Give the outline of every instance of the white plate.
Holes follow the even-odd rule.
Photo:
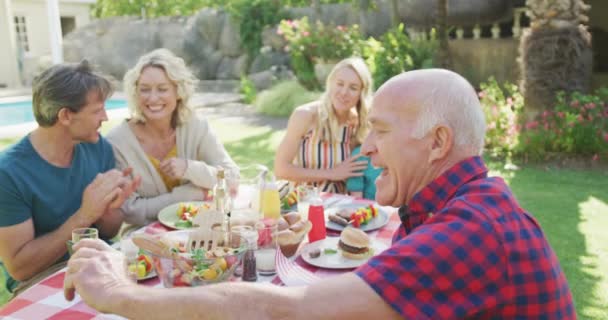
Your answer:
[[[350,204],[332,207],[325,210],[326,220],[326,228],[330,230],[338,231],[342,231],[345,227],[329,220],[329,214],[334,214],[344,209],[355,211],[361,207],[365,207],[368,205],[352,203]],[[374,205],[374,207],[378,210],[378,214],[375,218],[371,219],[368,223],[359,227],[363,231],[369,232],[381,228],[387,224],[389,220],[389,216],[388,212],[384,209]]]
[[[188,202],[182,202],[173,204],[166,207],[161,210],[158,215],[158,221],[162,224],[170,228],[175,229],[190,229],[183,227],[178,227],[174,224],[179,221],[179,217],[177,216],[177,212],[180,204],[191,204],[195,206],[199,206],[203,205],[204,201],[192,201]]]
[[[301,251],[301,256],[304,261],[314,266],[330,269],[349,269],[358,267],[363,264],[369,259],[361,259],[359,260],[349,259],[342,256],[341,251],[338,247],[339,237],[329,237],[312,243],[311,243],[304,246]],[[374,252],[369,257],[380,253],[388,248],[388,245],[378,241],[371,239],[371,248]],[[314,249],[320,249],[321,255],[316,258],[312,258],[308,255]],[[332,249],[338,251],[333,254],[325,254],[323,249]]]

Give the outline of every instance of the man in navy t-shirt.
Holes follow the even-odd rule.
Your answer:
[[[138,182],[130,178],[130,171],[122,172],[114,169],[115,163],[111,145],[97,133],[102,122],[107,120],[104,103],[113,90],[109,81],[92,70],[85,60],[79,64],[56,65],[45,71],[33,81],[33,111],[39,127],[0,154],[0,258],[8,274],[7,288],[12,291],[20,281],[27,280],[58,262],[66,259],[66,241],[71,238],[71,231],[76,228],[93,226],[99,229],[100,237],[109,239],[117,233],[122,222],[122,215],[118,208],[135,189]]]

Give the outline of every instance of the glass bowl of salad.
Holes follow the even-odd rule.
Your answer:
[[[214,231],[226,234],[220,238],[228,240],[227,243],[219,243],[215,249],[211,250],[204,248],[199,248],[190,253],[186,249],[186,244],[189,232],[193,232],[193,230],[180,230],[169,232],[155,236],[165,244],[171,253],[171,258],[164,256],[160,256],[150,253],[156,271],[164,287],[168,288],[177,287],[192,287],[221,282],[226,281],[231,279],[237,267],[241,262],[246,246],[244,239],[233,237],[229,233],[220,231]]]

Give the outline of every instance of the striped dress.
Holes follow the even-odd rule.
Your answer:
[[[352,134],[354,130],[354,126],[345,124],[339,128],[341,133],[340,138],[330,143],[329,141],[321,139],[322,136],[320,130],[312,129],[304,136],[300,143],[298,154],[296,158],[296,164],[304,168],[311,169],[329,169],[342,162],[349,157],[351,152],[350,145]],[[316,182],[312,185],[319,187],[319,191],[338,193],[346,193],[345,181],[324,181],[320,182]]]

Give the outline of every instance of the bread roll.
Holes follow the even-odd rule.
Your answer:
[[[289,229],[285,229],[285,230],[280,231],[277,233],[279,246],[280,245],[284,245],[289,244],[296,242],[297,242],[297,236],[295,232]]]
[[[290,226],[295,224],[296,223],[301,220],[301,218],[298,212],[291,212],[284,214],[283,217],[289,224]]]
[[[297,233],[301,232],[305,227],[307,222],[301,220],[293,224],[289,227],[289,229]]]
[[[278,220],[278,230],[281,231],[282,231],[289,228],[290,227],[288,222],[282,217]]]

